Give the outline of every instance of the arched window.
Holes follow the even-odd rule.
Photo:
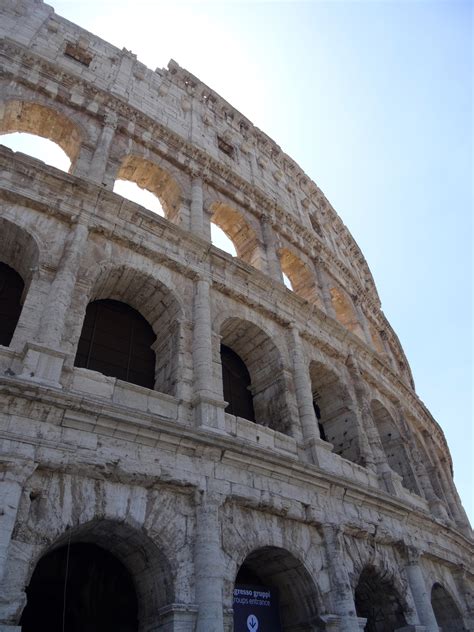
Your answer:
[[[7,134],[0,136],[0,143],[16,152],[20,152],[41,160],[46,164],[67,172],[70,169],[71,161],[63,149],[56,143],[48,139],[33,134],[20,132]]]
[[[4,263],[0,263],[0,345],[9,346],[19,319],[22,307],[21,303],[21,299],[24,288],[24,282],[20,275],[13,269]]]
[[[152,328],[143,316],[133,308],[119,301],[107,299],[92,302],[88,305],[74,365],[101,372],[106,375],[148,388],[154,388],[155,372],[155,353],[151,347],[156,338]]]
[[[74,543],[54,550],[40,560],[27,587],[27,605],[23,613],[20,623],[23,632],[81,632],[87,631],[116,632],[136,632],[138,628],[138,615],[137,598],[132,579],[123,564],[110,553],[95,544],[87,543]]]
[[[250,390],[251,380],[249,373],[245,364],[238,355],[231,349],[221,344],[221,356],[224,400],[228,402],[225,412],[247,419],[251,421],[255,421],[255,415],[253,405],[253,398]]]

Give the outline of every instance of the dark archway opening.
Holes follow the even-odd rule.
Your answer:
[[[19,319],[22,307],[21,300],[24,289],[24,283],[21,277],[14,269],[3,263],[0,263],[0,345],[9,346]]]
[[[138,628],[138,611],[136,591],[127,569],[112,554],[96,545],[87,543],[75,543],[53,550],[40,560],[26,589],[27,601],[20,623],[23,632],[136,632]]]
[[[221,356],[223,387],[224,400],[228,402],[225,412],[247,419],[251,421],[255,421],[255,415],[251,390],[251,380],[250,375],[245,364],[238,354],[225,345],[221,345]]]
[[[437,623],[443,631],[456,632],[465,632],[466,628],[464,626],[461,613],[453,599],[440,583],[435,583],[432,589],[431,596],[431,602]]]
[[[258,618],[258,630],[271,630],[271,632],[288,632],[295,630],[299,632],[309,632],[319,628],[317,589],[303,563],[286,550],[277,547],[269,546],[254,551],[245,559],[236,576],[234,592],[234,632],[246,632],[250,629],[247,617],[252,615]]]
[[[92,302],[88,305],[75,360],[75,366],[97,371],[109,376],[144,387],[153,389],[155,380],[155,353],[152,346],[156,339],[153,329],[144,317],[136,310],[124,303],[114,300],[106,299]]]
[[[368,619],[365,628],[365,632],[392,632],[397,629],[407,625],[401,604],[392,583],[388,580],[382,577],[372,568],[366,568],[362,573],[355,591],[355,604],[358,617],[362,617]]]

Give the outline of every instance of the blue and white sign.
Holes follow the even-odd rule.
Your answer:
[[[276,590],[260,586],[236,585],[234,589],[233,603],[234,615],[234,632],[281,632],[279,609],[278,594]]]

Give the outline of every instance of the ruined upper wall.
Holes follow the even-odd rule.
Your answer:
[[[316,260],[334,285],[339,286],[354,305],[352,311],[363,310],[372,330],[365,337],[376,337],[380,347],[389,346],[395,370],[413,385],[410,369],[399,342],[380,309],[380,302],[371,273],[360,250],[347,229],[319,188],[279,146],[217,94],[172,60],[166,69],[149,70],[129,51],[119,49],[55,14],[54,9],[39,0],[6,0],[1,26],[7,82],[13,78],[47,99],[64,104],[64,115],[76,114],[77,128],[83,130],[84,162],[91,160],[103,126],[112,114],[115,125],[124,138],[142,145],[145,156],[151,150],[191,175],[198,174],[226,193],[258,221],[270,221],[281,243],[306,258],[311,267]]]

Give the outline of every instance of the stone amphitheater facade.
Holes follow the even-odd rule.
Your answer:
[[[93,594],[115,594],[113,628],[125,632],[211,632],[257,630],[255,621],[234,622],[235,586],[255,586],[278,593],[277,622],[260,632],[332,630],[381,632],[474,630],[472,533],[453,482],[451,457],[442,431],[418,397],[402,347],[383,313],[371,273],[356,243],[320,189],[279,146],[197,78],[171,60],[167,69],[148,70],[130,51],[118,49],[60,17],[40,0],[1,0],[0,133],[29,132],[55,141],[72,160],[69,174],[0,146],[0,261],[4,271],[23,284],[11,334],[0,347],[1,450],[0,471],[0,632],[112,630],[100,618]],[[147,387],[77,361],[90,305],[127,308],[152,329],[152,383]],[[254,410],[244,418],[223,396],[223,348],[245,366],[250,384],[244,387]],[[163,218],[113,192],[115,179],[127,179],[158,195],[164,210]],[[236,258],[211,245],[210,222],[222,228],[236,245]],[[60,563],[87,560],[89,577],[101,570],[87,589],[73,567],[60,570]],[[282,273],[291,280],[293,291],[284,286]]]

